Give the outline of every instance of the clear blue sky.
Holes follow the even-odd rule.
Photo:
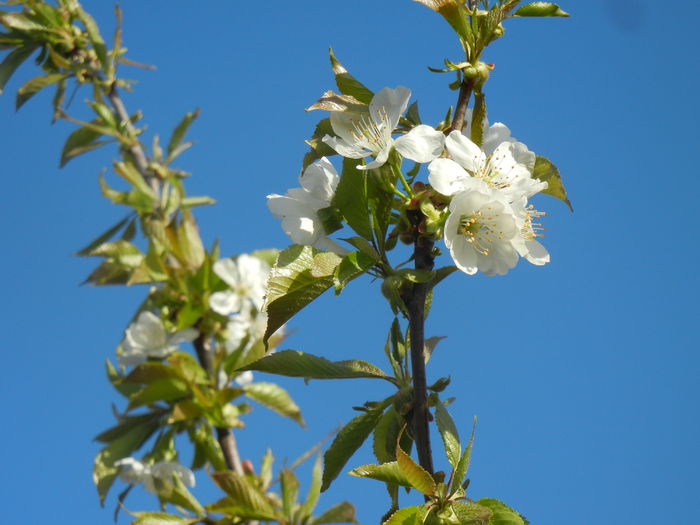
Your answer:
[[[428,335],[448,335],[435,354],[429,380],[451,374],[455,414],[465,435],[473,415],[479,416],[470,490],[473,497],[497,496],[522,511],[534,525],[694,523],[699,462],[698,248],[697,215],[700,178],[698,167],[698,3],[685,0],[668,5],[648,0],[560,0],[572,19],[508,21],[506,37],[491,47],[485,59],[497,65],[488,84],[490,119],[505,122],[531,149],[554,160],[562,173],[576,212],[543,195],[536,206],[547,211],[545,243],[552,255],[552,264],[540,269],[523,262],[505,278],[455,275],[439,291],[427,327]],[[200,106],[202,115],[190,134],[199,144],[181,158],[181,167],[195,174],[188,182],[191,194],[212,194],[220,204],[198,213],[206,240],[220,239],[225,254],[286,245],[286,237],[266,208],[264,196],[294,186],[305,144],[318,116],[302,111],[333,85],[326,53],[330,45],[352,73],[375,90],[400,84],[412,88],[426,122],[437,123],[456,96],[446,88],[446,77],[429,73],[425,66],[440,66],[443,57],[460,58],[453,38],[440,17],[410,0],[265,2],[124,0],[125,36],[131,58],[158,66],[157,72],[128,71],[140,84],[125,100],[130,110],[143,109],[150,131],[166,136],[184,113]],[[123,215],[99,196],[96,176],[114,152],[93,153],[58,171],[59,152],[71,125],[49,125],[49,96],[43,94],[15,115],[12,92],[35,71],[25,66],[0,100],[3,201],[0,214],[4,240],[2,310],[3,429],[0,433],[2,523],[111,523],[114,493],[102,511],[91,481],[92,460],[99,447],[90,439],[112,423],[110,404],[118,399],[102,373],[145,290],[79,287],[94,263],[70,255]],[[384,366],[382,349],[390,315],[375,283],[361,278],[338,299],[326,295],[290,324],[297,329],[287,346],[335,359],[359,357]],[[250,429],[238,433],[243,453],[257,464],[267,445],[291,461],[354,412],[349,407],[388,395],[387,387],[370,382],[310,383],[283,381],[301,405],[310,428],[305,431],[260,409],[249,418]],[[321,508],[347,498],[357,503],[361,523],[375,523],[388,504],[381,483],[342,476],[321,501]],[[105,27],[113,27],[111,2],[87,0],[83,3]],[[137,511],[156,507],[151,498],[135,495],[126,504]],[[204,475],[200,475],[202,500],[214,499]],[[371,461],[365,451],[350,466]],[[85,94],[78,93],[73,108],[80,109]]]

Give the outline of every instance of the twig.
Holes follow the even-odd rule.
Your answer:
[[[465,79],[461,82],[457,104],[451,126],[448,128],[447,132],[454,130],[462,131],[465,124],[465,117],[467,108],[473,88],[472,82]]]

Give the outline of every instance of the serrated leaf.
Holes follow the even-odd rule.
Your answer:
[[[183,517],[165,513],[149,512],[135,512],[131,514],[138,518],[130,525],[186,525],[198,522],[198,520]]]
[[[362,465],[348,472],[352,476],[368,478],[373,479],[387,483],[394,483],[405,487],[412,488],[413,486],[406,477],[396,461],[386,463],[377,465],[377,464]]]
[[[181,144],[189,128],[194,121],[200,115],[200,109],[194,111],[186,114],[173,131],[167,146],[167,162],[173,160],[173,154],[175,151]]]
[[[490,510],[492,515],[487,525],[527,525],[520,514],[504,503],[496,499],[488,498],[484,498],[477,501],[477,504]]]
[[[309,525],[316,525],[342,523],[357,523],[355,516],[355,508],[350,502],[341,502],[322,513],[321,515],[311,520]]]
[[[352,159],[344,158],[343,163],[342,173],[331,205],[336,207],[345,219],[349,226],[363,238],[369,241],[373,240],[373,231],[368,210],[367,189],[367,173],[356,168],[363,163],[363,159]]]
[[[456,491],[462,483],[467,474],[470,463],[471,454],[476,426],[476,416],[474,420],[472,432],[468,443],[455,469],[452,486],[452,494]]]
[[[373,97],[374,93],[352,76],[337,59],[334,54],[332,49],[329,49],[329,53],[332,69],[335,76],[336,83],[341,93],[351,96],[365,104],[370,104]]]
[[[382,525],[422,525],[426,514],[425,506],[412,506],[410,507],[402,508],[393,513],[389,519]]]
[[[318,502],[320,495],[322,480],[323,468],[321,455],[317,454],[316,460],[312,469],[312,477],[306,499],[300,510],[300,516],[302,520],[312,515],[315,508]]]
[[[390,396],[376,407],[355,417],[346,425],[340,431],[324,454],[324,466],[322,492],[328,489],[333,480],[337,477],[349,459],[364,442],[380,420],[385,409],[391,402],[394,396]]]
[[[559,171],[551,161],[545,157],[537,156],[534,170],[533,177],[542,181],[547,182],[548,186],[542,193],[552,196],[566,203],[570,210],[573,212],[573,208],[567,196],[566,191],[563,185]]]
[[[490,525],[490,520],[492,513],[490,509],[486,507],[477,504],[459,501],[453,504],[452,509],[459,521],[459,525]]]
[[[245,394],[253,400],[274,411],[281,415],[291,418],[302,426],[305,426],[301,411],[285,389],[274,383],[256,382],[243,387]]]
[[[349,282],[364,274],[378,262],[378,259],[372,257],[362,252],[352,252],[344,256],[340,264],[337,266],[334,277],[334,286],[336,295],[340,293]]]
[[[213,473],[212,477],[216,483],[230,498],[230,506],[223,500],[214,505],[220,510],[233,509],[232,514],[247,519],[256,519],[270,521],[277,521],[277,516],[271,503],[265,495],[257,488],[251,485],[246,478],[231,471]],[[214,506],[209,506],[212,511]]]
[[[434,496],[437,486],[432,476],[422,467],[413,460],[401,447],[397,447],[396,452],[397,463],[401,471],[412,487],[419,491],[423,494],[429,496]]]
[[[449,462],[453,468],[456,468],[461,457],[461,446],[458,431],[452,418],[443,404],[439,402],[436,407],[435,412],[435,417],[439,432],[442,438],[446,454]]]
[[[276,262],[271,271],[268,283],[266,306],[266,310],[268,314],[268,323],[264,338],[265,342],[286,322],[302,309],[328,289],[333,283],[333,274],[335,269],[328,258],[315,260],[316,256],[324,252],[308,246],[292,245],[280,253]],[[336,267],[340,262],[340,257],[336,256]]]
[[[8,54],[0,65],[0,93],[1,95],[7,82],[15,71],[37,48],[35,45],[19,47]]]
[[[570,15],[564,11],[556,4],[548,2],[535,2],[523,5],[518,8],[513,15],[516,17],[569,17]]]
[[[342,361],[334,362],[321,357],[293,350],[285,350],[268,355],[240,369],[265,372],[290,377],[298,377],[312,379],[376,378],[394,381],[380,369],[368,362],[359,360]]]
[[[389,407],[375,428],[373,438],[373,451],[378,461],[383,464],[395,461],[397,441],[401,432],[403,424],[399,415],[393,407]]]
[[[50,74],[48,75],[38,76],[28,81],[18,89],[16,97],[16,109],[20,109],[28,100],[44,88],[61,80],[66,78],[66,75],[62,74]]]

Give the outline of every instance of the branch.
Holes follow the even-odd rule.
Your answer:
[[[243,476],[244,472],[238,451],[235,437],[231,428],[222,428],[216,427],[217,439],[222,450],[228,468]],[[193,343],[195,349],[201,366],[214,378],[213,356],[211,349],[211,338],[207,334],[201,333]]]
[[[473,83],[465,79],[461,82],[457,104],[451,126],[446,131],[446,135],[453,130],[463,131],[466,112],[473,88]]]
[[[432,451],[431,450],[429,428],[429,416],[427,396],[427,387],[424,350],[424,337],[425,307],[428,290],[428,283],[415,283],[408,304],[413,388],[414,392],[414,404],[412,420],[413,433],[420,465],[431,474],[433,473]],[[415,269],[431,271],[434,264],[432,252],[434,242],[424,237],[418,236],[415,241],[414,249]]]

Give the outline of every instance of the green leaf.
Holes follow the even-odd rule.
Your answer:
[[[374,430],[373,441],[373,451],[378,461],[383,464],[395,461],[396,457],[396,453],[397,441],[404,423],[403,420],[396,411],[394,407],[390,407],[384,414]],[[402,440],[407,438],[407,434],[402,434]]]
[[[98,27],[92,16],[80,8],[78,14],[85,27],[87,33],[102,67],[108,77],[111,76],[112,66],[111,62],[108,58],[105,42],[100,34]]]
[[[194,111],[186,114],[173,131],[167,146],[167,162],[173,160],[172,154],[181,144],[189,128],[193,122],[200,114],[200,109]]]
[[[567,196],[566,191],[563,185],[559,171],[553,163],[549,159],[537,155],[533,176],[535,178],[548,183],[548,187],[541,192],[550,195],[566,203],[570,210],[573,212],[573,208]]]
[[[264,338],[265,342],[286,322],[298,312],[319,296],[333,284],[333,275],[336,267],[342,259],[335,254],[323,252],[309,246],[292,245],[280,253],[276,262],[271,271],[268,283],[266,310],[268,314],[268,323]],[[317,259],[319,255],[323,256]]]
[[[255,382],[244,387],[245,394],[253,400],[274,411],[281,415],[291,418],[302,426],[305,426],[301,411],[286,390],[274,383],[259,382]]]
[[[16,109],[20,109],[24,103],[25,103],[32,97],[44,88],[50,85],[58,82],[67,76],[63,74],[48,74],[50,75],[38,76],[28,81],[18,89],[16,97]]]
[[[285,350],[268,355],[241,369],[265,372],[290,377],[298,377],[310,379],[336,379],[359,378],[376,378],[383,379],[393,382],[391,378],[380,369],[368,362],[359,360],[340,361],[335,362],[314,355],[293,350]]]
[[[162,363],[150,361],[138,365],[125,377],[123,378],[122,383],[143,384],[147,384],[157,380],[168,378],[181,378],[180,374],[172,367]]]
[[[532,3],[520,6],[513,15],[517,17],[569,17],[570,15],[564,11],[556,4],[548,2],[534,2]]]
[[[109,443],[133,431],[136,427],[143,426],[157,426],[163,416],[164,412],[160,411],[149,412],[149,413],[132,416],[123,416],[119,417],[120,423],[99,434],[93,439],[105,443]]]
[[[452,509],[459,521],[459,525],[490,525],[491,521],[492,513],[490,509],[486,507],[477,504],[459,501],[452,505]]]
[[[397,463],[401,471],[405,477],[412,486],[423,494],[429,496],[434,496],[437,488],[435,481],[431,475],[422,467],[413,460],[401,447],[397,447],[396,452]]]
[[[130,525],[186,525],[195,523],[199,520],[163,513],[151,512],[135,512],[131,514],[138,518]]]
[[[456,491],[462,483],[468,471],[475,432],[476,426],[476,416],[474,420],[472,432],[468,443],[455,469],[454,476],[453,475],[452,494]]]
[[[458,431],[452,418],[443,404],[439,402],[436,407],[435,414],[436,421],[444,446],[448,460],[454,469],[456,468],[461,457],[461,446]]]
[[[36,50],[37,46],[35,45],[19,47],[8,54],[0,65],[0,93],[1,95],[7,82],[18,67]]]
[[[348,283],[363,274],[378,262],[378,259],[372,257],[362,252],[352,252],[343,257],[341,262],[336,269],[334,277],[335,294],[338,295]]]
[[[282,469],[280,476],[280,481],[282,496],[283,511],[289,522],[293,522],[293,517],[294,509],[297,499],[299,487],[299,482],[297,478],[290,469]]]
[[[527,525],[520,514],[499,500],[490,498],[484,498],[475,502],[479,505],[488,509],[492,512],[492,515],[487,525]]]
[[[346,111],[355,112],[367,112],[367,103],[364,104],[351,95],[341,95],[330,90],[325,92],[315,104],[306,109],[306,111],[321,110],[337,112],[342,112]]]
[[[199,516],[205,516],[205,510],[199,502],[185,486],[181,480],[177,477],[173,477],[171,481],[167,481],[157,478],[153,481],[159,498],[162,502],[167,502],[194,512]]]
[[[376,407],[355,417],[346,425],[340,431],[324,454],[324,466],[322,492],[328,489],[333,480],[337,477],[349,459],[364,442],[382,417],[384,409],[391,403],[393,396],[391,396]]]
[[[397,510],[383,525],[422,525],[426,515],[426,511],[424,506],[412,506]]]
[[[341,93],[352,96],[359,101],[365,104],[370,104],[373,97],[374,93],[348,73],[348,72],[336,58],[331,47],[329,51],[332,69],[335,76],[336,83]]]
[[[350,227],[362,237],[370,242],[373,238],[373,231],[368,210],[367,189],[367,173],[356,168],[365,162],[361,159],[352,159],[344,158],[342,172],[332,203],[339,211]]]
[[[312,477],[307,496],[305,501],[301,507],[300,512],[300,516],[303,522],[304,519],[312,515],[320,496],[323,470],[321,454],[317,454],[312,471]]]
[[[231,505],[226,505],[227,501],[223,500],[214,505],[221,510],[227,508],[232,510],[231,514],[246,519],[256,519],[270,521],[277,521],[277,516],[271,503],[262,491],[248,482],[247,478],[240,476],[234,472],[230,471],[213,473],[212,477],[216,483],[229,497],[228,502]]]
[[[85,247],[74,254],[77,256],[89,256],[96,248],[112,238],[127,225],[127,224],[131,218],[131,214],[130,214],[103,233]]]
[[[157,401],[170,401],[184,397],[189,395],[190,391],[186,382],[177,378],[166,378],[156,380],[146,385],[144,389],[135,394],[130,398],[129,405],[130,410],[137,407],[153,403]]]
[[[23,32],[38,31],[47,31],[49,28],[44,25],[38,23],[30,18],[27,14],[18,12],[4,13],[0,20],[7,28]]]
[[[353,476],[368,478],[389,483],[397,484],[405,487],[412,488],[413,486],[406,477],[396,461],[385,463],[379,465],[375,464],[363,465],[355,468],[347,473]]]
[[[76,156],[101,146],[107,143],[107,141],[97,141],[97,139],[103,135],[93,129],[82,127],[75,130],[70,134],[65,143],[62,150],[60,163],[60,167],[64,167],[68,161]]]
[[[339,523],[357,523],[355,516],[355,508],[350,502],[342,502],[327,510],[319,516],[310,520],[310,525],[332,524]]]

